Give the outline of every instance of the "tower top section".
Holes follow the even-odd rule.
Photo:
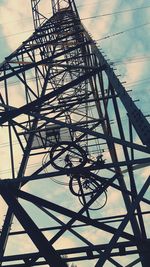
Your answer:
[[[71,5],[70,7],[70,0],[62,0],[64,1],[60,0],[52,0],[52,6],[53,12],[54,14],[62,10],[66,9],[70,9]]]
[[[52,4],[53,14],[57,14],[55,13],[62,11],[69,9],[67,10],[71,9],[75,11],[76,11],[76,8],[74,0],[51,0]]]
[[[43,13],[43,7],[45,3],[43,2],[46,0],[31,0],[32,12],[33,16],[34,28],[36,29],[43,25],[43,24],[48,18]],[[76,15],[78,14],[74,0],[51,0],[51,3],[53,15],[60,12],[70,10],[74,11],[76,14]],[[46,7],[48,5],[45,5],[45,9]]]

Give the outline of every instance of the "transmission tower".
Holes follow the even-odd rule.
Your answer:
[[[9,144],[1,158],[1,162],[7,162],[7,167],[11,170],[11,174],[5,173],[1,176],[0,185],[0,193],[5,205],[6,213],[1,227],[0,248],[0,266],[39,266],[66,267],[69,263],[79,266],[139,266],[148,267],[150,260],[150,240],[148,236],[148,216],[150,215],[148,193],[150,177],[144,180],[140,178],[140,172],[150,164],[150,125],[145,117],[132,100],[129,94],[119,80],[112,67],[107,61],[88,32],[82,24],[74,0],[52,0],[53,15],[47,19],[42,13],[40,9],[43,0],[31,0],[35,32],[26,40],[0,65],[0,81],[1,85],[0,108],[0,116],[1,134]]]

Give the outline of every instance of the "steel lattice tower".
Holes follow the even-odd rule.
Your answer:
[[[132,257],[129,266],[139,266],[148,267],[150,259],[150,241],[147,236],[146,219],[150,212],[148,208],[150,203],[147,193],[150,181],[150,177],[143,181],[137,176],[138,170],[148,166],[150,160],[148,156],[150,151],[150,126],[142,112],[138,109],[125,89],[87,31],[82,24],[75,5],[74,0],[52,0],[53,15],[48,20],[40,13],[40,0],[31,0],[35,32],[0,65],[0,83],[3,88],[0,99],[0,117],[1,131],[9,141],[9,156],[8,165],[11,169],[11,177],[4,176],[0,181],[0,194],[7,206],[7,212],[1,229],[0,246],[0,266],[41,266],[64,267],[73,262],[79,266],[127,266],[122,263],[125,257]],[[28,236],[34,248],[26,254],[24,247]],[[120,200],[118,204],[109,200],[112,193]],[[17,93],[21,94],[23,100],[20,105],[17,101]],[[13,244],[15,250],[9,254],[9,242]],[[126,117],[126,121],[122,121],[122,113]],[[15,223],[23,228],[15,228]]]

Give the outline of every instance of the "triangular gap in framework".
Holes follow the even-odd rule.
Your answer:
[[[16,196],[15,192],[12,187],[8,187],[10,186],[4,184],[4,185],[5,186],[1,185],[0,190],[2,196],[5,201],[8,205],[11,210],[15,215],[25,230],[28,235],[31,239],[39,251],[40,255],[42,255],[49,264],[53,266],[61,264],[63,267],[67,267],[66,263],[62,260],[60,256],[38,228],[34,222],[20,204],[16,198]]]
[[[119,264],[121,264],[122,267],[131,267],[136,266],[136,263],[137,265],[140,261],[139,256],[138,258],[138,254],[137,256],[135,251],[135,255],[133,251],[133,255],[123,256],[123,255],[119,257],[113,257],[115,261],[116,260]],[[136,247],[135,250],[136,252]],[[134,251],[134,248],[133,249]]]
[[[38,250],[28,235],[26,234],[24,229],[20,223],[16,218],[14,215],[13,221],[11,226],[11,230],[9,234],[7,243],[4,257],[6,255],[16,255],[29,253],[33,253],[38,252]],[[17,245],[20,244],[22,245]]]
[[[97,227],[97,228],[105,231],[110,233],[115,232],[116,229],[113,227],[107,225],[98,221],[92,220],[92,219],[82,215],[83,212],[82,209],[78,213],[73,211],[69,209],[67,209],[61,206],[48,201],[37,197],[20,190],[18,192],[18,196],[29,201],[33,201],[31,202],[36,204],[36,205],[44,207],[44,206],[49,209],[56,211],[62,214],[71,218],[72,224],[76,221],[80,221],[86,223],[87,223],[92,226]],[[130,237],[132,240],[133,236],[132,235],[125,232],[124,232],[120,235],[124,238],[126,238],[130,240]]]

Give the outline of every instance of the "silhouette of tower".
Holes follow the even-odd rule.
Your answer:
[[[1,230],[0,245],[0,258],[1,266],[40,266],[65,267],[71,263],[81,266],[123,266],[126,258],[130,259],[129,267],[139,264],[145,267],[149,267],[150,253],[150,241],[147,236],[148,226],[147,217],[150,213],[148,209],[150,203],[147,192],[149,185],[150,177],[144,180],[140,179],[139,171],[149,165],[150,137],[150,127],[148,121],[135,104],[107,61],[98,48],[95,42],[82,24],[74,0],[52,0],[53,15],[48,20],[40,11],[41,0],[31,0],[35,32],[16,49],[0,66],[0,81],[2,90],[0,100],[0,117],[1,133],[9,142],[9,152],[7,160],[7,164],[11,171],[11,175],[5,174],[0,181],[0,194],[7,206],[7,210]]]

